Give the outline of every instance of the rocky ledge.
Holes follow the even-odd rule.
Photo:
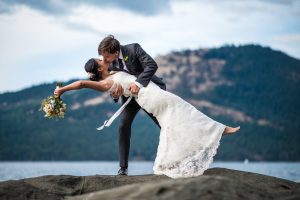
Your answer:
[[[15,180],[0,182],[0,199],[29,199],[54,200],[62,199],[77,200],[81,199],[90,200],[134,199],[142,200],[153,199],[170,199],[174,200],[191,199],[215,199],[256,199],[300,199],[300,183],[290,181],[269,176],[259,174],[221,168],[212,168],[206,171],[204,175],[192,178],[172,179],[165,176],[150,175],[128,176],[111,176],[105,175],[83,176],[53,175],[19,180]]]

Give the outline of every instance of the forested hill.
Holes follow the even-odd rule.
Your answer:
[[[168,90],[180,96],[191,103],[212,118],[224,124],[232,126],[241,126],[241,130],[238,134],[226,137],[222,140],[215,160],[262,160],[275,161],[279,160],[290,161],[300,161],[300,121],[299,116],[300,104],[300,60],[291,57],[279,51],[257,45],[245,45],[243,46],[227,46],[211,49],[188,50],[177,52],[173,52],[156,58],[159,68],[156,74],[164,78]],[[0,160],[118,160],[118,119],[113,125],[102,132],[96,130],[120,105],[113,103],[109,95],[100,93],[90,90],[75,91],[67,93],[62,97],[68,106],[68,111],[64,120],[48,120],[44,118],[42,113],[38,111],[41,99],[51,95],[55,87],[55,83],[34,86],[14,93],[4,93],[0,95]],[[159,137],[159,130],[146,114],[141,111],[134,121],[130,158],[137,160],[154,160]]]

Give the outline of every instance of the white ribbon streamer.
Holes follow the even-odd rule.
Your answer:
[[[127,100],[114,114],[111,118],[105,121],[103,125],[97,128],[97,130],[103,130],[105,127],[109,127],[112,123],[121,113],[130,101],[131,101],[132,97],[131,95]]]

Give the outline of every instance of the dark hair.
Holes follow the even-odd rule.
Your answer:
[[[120,50],[120,44],[118,40],[113,37],[115,36],[111,35],[109,35],[103,39],[100,43],[98,47],[98,51],[99,55],[102,55],[102,53],[107,52],[111,54],[112,54]]]
[[[99,66],[100,67],[99,65],[94,58],[92,58],[88,60],[85,65],[85,71],[91,73],[93,74],[91,75],[89,79],[92,81],[99,81],[101,78],[101,74],[98,70]]]

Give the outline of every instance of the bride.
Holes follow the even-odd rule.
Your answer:
[[[222,135],[228,135],[234,133],[240,129],[240,127],[229,127],[210,118],[198,110],[193,106],[181,98],[174,94],[161,89],[155,84],[150,82],[147,87],[142,87],[137,95],[132,95],[128,89],[130,84],[136,80],[136,77],[127,73],[122,71],[116,72],[109,72],[107,63],[99,59],[94,59],[98,65],[98,74],[88,73],[91,80],[82,80],[76,81],[66,86],[55,89],[54,95],[59,96],[70,90],[76,90],[84,88],[88,88],[103,92],[109,92],[113,90],[120,84],[124,91],[123,95],[127,97],[133,96],[138,104],[145,110],[156,117],[161,127],[159,143],[153,169],[155,174],[159,175],[163,174],[173,178],[188,177],[192,177],[200,175],[207,169],[213,160],[213,157],[216,153]]]

